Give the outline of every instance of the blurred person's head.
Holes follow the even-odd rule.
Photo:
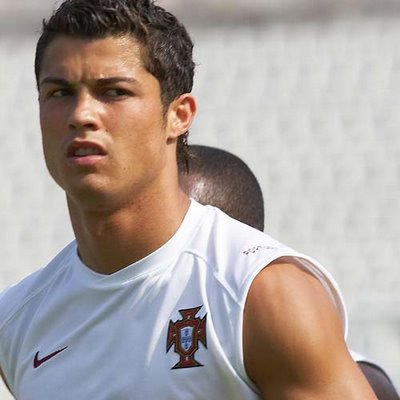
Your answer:
[[[264,205],[262,191],[256,178],[247,165],[238,157],[224,150],[206,146],[195,145],[189,145],[188,172],[180,168],[180,184],[183,190],[192,198],[202,204],[207,204],[215,206],[234,218],[261,231],[264,229]]]

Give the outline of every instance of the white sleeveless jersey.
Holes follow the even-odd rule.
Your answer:
[[[111,275],[97,274],[82,264],[78,256],[76,242],[71,243],[47,266],[4,292],[0,299],[0,365],[10,388],[18,400],[129,400],[161,399],[166,400],[247,400],[259,398],[256,389],[245,372],[242,347],[242,329],[243,309],[249,288],[254,278],[265,266],[282,256],[292,256],[319,279],[335,304],[342,319],[345,333],[346,321],[345,311],[341,297],[335,284],[327,272],[315,261],[290,249],[264,234],[232,219],[216,208],[200,205],[193,200],[184,220],[174,236],[163,246],[145,258]]]

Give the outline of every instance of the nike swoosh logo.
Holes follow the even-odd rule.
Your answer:
[[[40,367],[42,364],[48,361],[55,356],[68,348],[68,346],[65,347],[54,352],[40,359],[39,358],[39,352],[36,353],[33,362],[33,367],[36,368]]]

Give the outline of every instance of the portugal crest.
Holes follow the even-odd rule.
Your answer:
[[[171,368],[173,369],[187,368],[194,367],[199,367],[203,365],[194,359],[196,350],[198,350],[200,341],[207,349],[206,330],[206,320],[207,314],[201,319],[195,316],[203,306],[201,306],[190,309],[179,310],[182,317],[181,319],[174,322],[170,319],[167,340],[167,353],[174,343],[174,350],[180,357],[180,361]]]

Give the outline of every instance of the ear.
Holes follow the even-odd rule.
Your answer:
[[[168,112],[168,134],[167,139],[177,139],[181,135],[188,131],[191,125],[193,120],[196,113],[196,102],[194,96],[190,93],[184,93],[173,101],[170,105]]]

